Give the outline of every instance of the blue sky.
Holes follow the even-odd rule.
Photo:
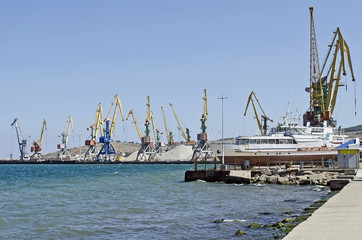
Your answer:
[[[279,122],[287,110],[287,104],[290,99],[292,112],[304,113],[309,108],[309,95],[303,90],[309,83],[309,6],[314,6],[318,51],[322,63],[336,27],[340,27],[351,51],[357,90],[357,116],[354,115],[354,86],[349,75],[344,80],[348,85],[348,92],[341,88],[334,116],[340,125],[346,127],[362,124],[362,108],[360,92],[362,53],[362,1],[348,1],[342,5],[340,1],[222,1],[205,0],[193,1],[48,1],[42,0],[20,1],[0,1],[0,25],[1,33],[0,76],[1,86],[0,157],[9,157],[10,153],[19,156],[14,127],[10,126],[14,118],[18,118],[24,135],[31,139],[39,137],[43,118],[47,120],[48,127],[43,144],[44,152],[55,151],[68,116],[72,114],[75,131],[69,137],[69,148],[84,144],[90,133],[85,129],[92,123],[98,103],[102,103],[105,112],[107,112],[115,94],[120,96],[125,114],[133,107],[142,131],[146,113],[146,100],[149,95],[159,128],[163,129],[162,113],[160,107],[164,106],[169,127],[174,132],[175,138],[179,140],[177,125],[168,103],[172,103],[185,128],[189,128],[194,139],[200,131],[203,89],[207,88],[208,100],[208,131],[211,139],[221,138],[221,101],[217,99],[223,94],[228,97],[224,104],[225,137],[257,134],[258,130],[252,111],[243,116],[248,95],[255,91],[265,111],[274,122]],[[123,141],[138,141],[137,133],[131,121],[122,122],[119,117],[114,138]]]

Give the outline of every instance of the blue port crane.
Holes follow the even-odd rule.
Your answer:
[[[103,123],[105,124],[105,129],[103,129],[104,135],[99,138],[99,142],[102,143],[102,147],[97,156],[97,160],[100,161],[113,161],[115,160],[116,152],[111,142],[113,141],[112,139],[112,135],[114,131],[116,120],[117,109],[119,109],[120,113],[121,113],[122,121],[124,121],[124,117],[121,103],[120,98],[116,94],[114,98],[114,99]],[[108,117],[113,107],[114,106],[115,106],[112,120]]]
[[[27,140],[25,139],[24,139],[20,126],[18,122],[18,118],[15,118],[11,126],[14,126],[16,130],[17,137],[20,153],[20,159],[23,160],[29,160],[29,155],[26,151]]]

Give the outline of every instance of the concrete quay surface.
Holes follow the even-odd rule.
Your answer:
[[[337,194],[331,198],[322,206],[313,213],[308,219],[297,226],[283,239],[288,240],[306,239],[311,240],[315,239],[321,240],[326,239],[330,240],[337,239],[359,240],[362,239],[362,169],[360,168],[357,172],[355,179],[347,185]]]

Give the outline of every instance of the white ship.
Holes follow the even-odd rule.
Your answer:
[[[275,165],[276,163],[285,162],[327,161],[336,160],[337,156],[337,152],[334,148],[347,141],[347,136],[329,126],[325,123],[323,127],[299,126],[296,122],[288,123],[288,119],[286,116],[284,123],[277,126],[271,129],[268,135],[262,136],[251,136],[234,138],[232,142],[228,142],[224,143],[224,154],[225,164],[234,165]],[[220,160],[222,157],[222,143],[219,141],[209,144]]]

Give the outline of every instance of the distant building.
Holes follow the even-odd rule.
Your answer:
[[[336,148],[338,152],[338,168],[345,169],[355,169],[359,168],[359,162],[362,157],[361,155],[362,151],[362,146],[360,142],[359,138],[355,138],[341,145]]]

